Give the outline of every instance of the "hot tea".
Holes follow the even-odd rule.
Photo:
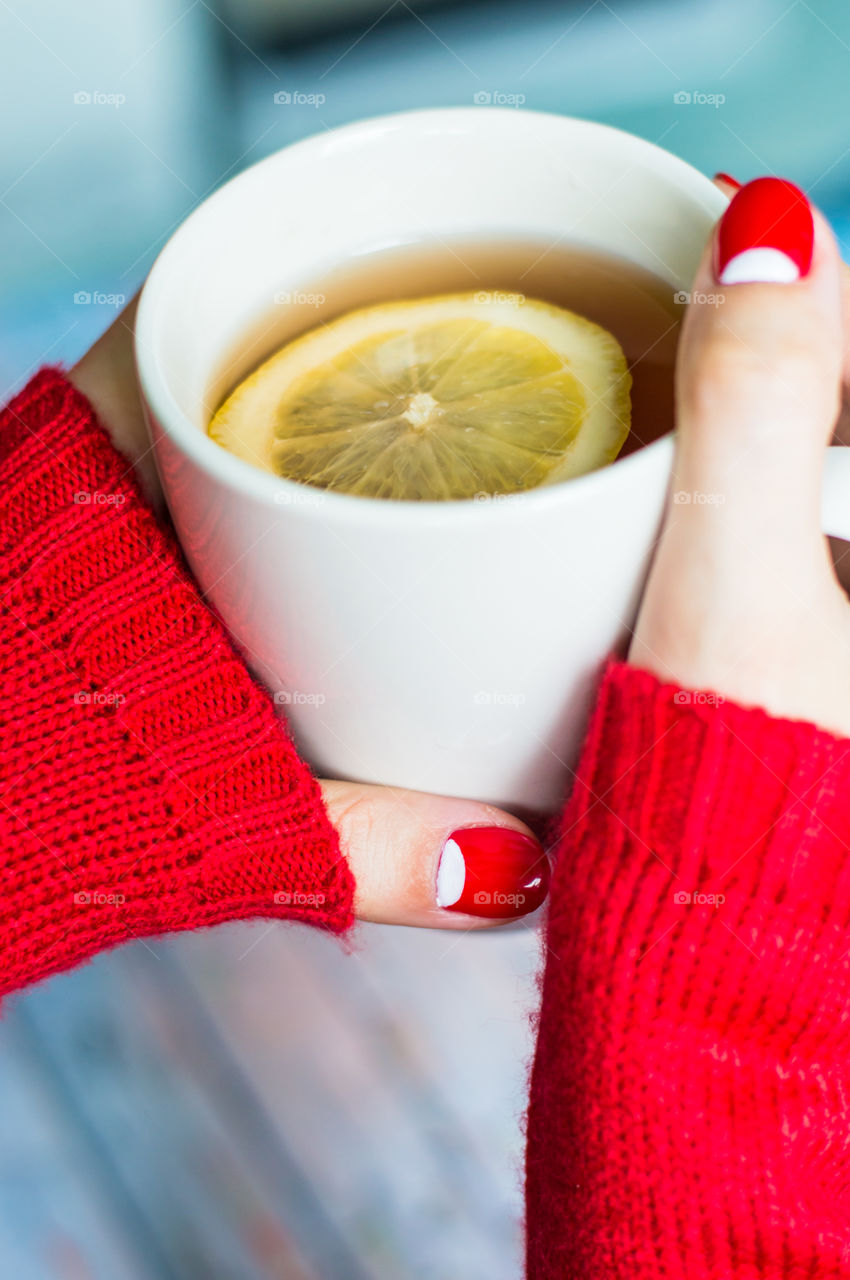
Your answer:
[[[282,293],[221,364],[207,401],[214,414],[209,434],[237,455],[279,475],[319,487],[387,498],[442,499],[519,491],[595,469],[669,431],[673,416],[673,365],[682,306],[670,285],[625,260],[580,248],[526,241],[476,241],[419,244],[364,254],[298,290]]]

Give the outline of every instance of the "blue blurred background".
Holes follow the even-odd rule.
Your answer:
[[[515,1280],[520,1274],[521,1115],[538,944],[530,929],[473,939],[364,928],[354,956],[303,929],[244,925],[201,936],[132,946],[7,1004],[0,1029],[0,1275],[14,1280],[353,1280],[398,1277]],[[171,230],[202,198],[239,169],[293,140],[361,116],[420,106],[512,101],[517,109],[575,114],[620,126],[664,146],[710,173],[722,168],[742,179],[771,171],[797,180],[827,212],[846,245],[850,236],[850,13],[846,0],[592,0],[478,0],[474,3],[363,0],[115,0],[1,0],[0,87],[5,126],[0,162],[0,380],[4,398],[44,361],[74,362],[136,289]]]

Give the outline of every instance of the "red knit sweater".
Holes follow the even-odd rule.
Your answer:
[[[845,1068],[850,1020],[850,824],[850,745],[810,725],[772,720],[761,711],[708,703],[620,663],[606,671],[563,829],[551,897],[546,966],[528,1125],[528,1280],[763,1280],[850,1276],[850,1069]],[[55,371],[45,370],[0,415],[0,833],[3,861],[0,907],[0,995],[136,936],[248,917],[294,917],[340,932],[352,921],[353,883],[311,775],[189,579],[173,541],[159,529],[84,399]]]
[[[44,370],[0,415],[0,841],[4,862],[0,925],[0,996],[129,938],[249,916],[292,916],[339,930],[350,924],[353,881],[321,804],[317,783],[293,750],[267,696],[255,685],[193,585],[174,545],[145,506],[128,466],[95,422],[88,402],[56,370]]]
[[[780,1280],[850,1277],[850,744],[806,723],[781,721],[727,702],[717,706],[624,665],[606,674],[563,827],[561,850],[551,889],[547,961],[528,1124],[528,1280]]]

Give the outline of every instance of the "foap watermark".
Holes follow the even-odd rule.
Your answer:
[[[323,906],[326,901],[325,893],[314,893],[279,891],[274,894],[274,903],[277,905],[293,907],[302,907]]]
[[[478,905],[483,905],[519,907],[524,906],[526,899],[526,895],[519,893],[511,893],[478,891],[473,894],[473,902]]]
[[[99,707],[104,706],[122,706],[126,700],[125,695],[115,692],[81,690],[74,693],[73,700],[76,705],[82,705]]]
[[[494,705],[519,706],[523,705],[527,698],[522,693],[493,690],[479,690],[474,695],[473,700],[476,705]]]
[[[297,690],[277,690],[274,694],[274,702],[279,705],[305,705],[322,706],[327,700],[324,694],[316,692],[308,692]]]
[[[522,496],[522,492],[504,493],[492,493],[484,491],[478,491],[473,496],[473,501],[478,502],[482,502],[505,503],[514,502]]]
[[[78,491],[74,496],[74,505],[112,506],[121,507],[126,500],[126,495],[119,493],[108,493],[101,491]]]
[[[109,306],[116,309],[124,305],[126,301],[126,295],[119,293],[110,293],[96,290],[92,291],[84,290],[77,290],[73,296],[73,305],[84,305]]]
[[[310,293],[297,291],[279,291],[274,296],[274,305],[290,305],[320,307],[324,305],[327,297],[321,293]]]
[[[281,489],[275,492],[273,500],[276,506],[312,506],[324,504],[328,501],[328,496],[325,491],[305,485],[297,485],[293,483],[292,487]]]
[[[480,90],[473,95],[473,103],[478,106],[487,105],[518,108],[526,103],[526,95],[522,93],[508,93],[498,90]]]
[[[726,902],[726,896],[721,893],[706,893],[699,891],[690,892],[680,890],[673,893],[673,901],[675,905],[703,905],[718,908]]]
[[[673,301],[680,305],[707,305],[718,307],[724,303],[726,299],[723,293],[708,293],[697,290],[693,291],[679,290],[673,294]]]
[[[494,303],[499,303],[511,305],[523,305],[527,300],[526,295],[516,292],[483,290],[477,291],[474,295],[474,301],[479,304]]]
[[[326,103],[327,99],[324,93],[307,93],[300,91],[294,90],[292,91],[278,91],[274,93],[273,98],[274,104],[280,106],[309,106],[317,109]]]
[[[126,96],[122,93],[111,93],[98,90],[88,91],[81,90],[74,93],[72,102],[77,106],[107,106],[117,109],[126,103]]]
[[[725,494],[713,492],[679,490],[674,493],[673,498],[674,505],[719,506],[725,504]]]
[[[717,109],[726,103],[727,99],[725,94],[719,93],[707,93],[699,90],[689,91],[682,90],[673,94],[673,101],[674,105],[708,106]]]
[[[721,706],[726,700],[724,696],[708,691],[693,691],[679,690],[673,696],[673,702],[677,705],[696,705]]]
[[[125,894],[98,890],[78,891],[73,894],[73,901],[76,906],[98,906],[111,905],[122,906],[126,901]]]

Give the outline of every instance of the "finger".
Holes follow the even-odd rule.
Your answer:
[[[152,446],[143,413],[136,375],[133,342],[135,318],[139,295],[135,294],[109,327],[69,372],[69,379],[94,407],[98,419],[116,447],[130,462],[146,498],[158,513],[164,510],[164,499],[154,461]]]
[[[725,194],[731,198],[741,187],[742,183],[727,173],[719,172],[714,175],[713,180],[714,184]]]
[[[684,322],[677,367],[677,418],[679,442],[674,490],[688,511],[681,514],[691,534],[702,528],[716,552],[721,546],[713,507],[721,506],[729,551],[737,538],[759,534],[823,552],[818,521],[824,448],[837,420],[843,356],[840,257],[828,225],[791,184],[762,178],[736,193],[702,260],[694,284],[693,301]]]
[[[832,442],[837,445],[850,446],[850,267],[842,261],[840,270],[842,286],[843,342],[842,397],[841,407]],[[731,198],[742,185],[737,179],[723,172],[714,175],[714,184],[725,194]]]
[[[831,443],[846,447],[850,446],[850,267],[842,261],[841,266],[843,330],[842,400],[838,418]],[[845,593],[850,595],[850,544],[840,539],[829,539],[830,551],[836,575]],[[737,179],[725,173],[716,173],[713,182],[730,199],[742,185]]]
[[[833,443],[846,446],[850,446],[850,267],[842,262],[841,267],[844,355],[843,366],[842,405],[834,435]]]
[[[844,643],[844,609],[820,527],[819,511],[824,451],[837,416],[842,360],[840,260],[829,226],[787,184],[763,180],[738,191],[707,247],[695,279],[693,298],[684,321],[677,368],[677,444],[668,514],[643,600],[629,659],[687,686],[720,689],[726,695],[788,715],[815,704],[801,693],[796,702],[785,697],[789,662],[812,675],[836,655],[812,653],[808,617],[824,618],[824,645]]]
[[[464,930],[502,924],[529,914],[541,905],[548,889],[549,863],[541,845],[520,819],[486,804],[398,789],[327,780],[321,784],[325,804],[356,882],[355,912],[360,919],[384,923]]]

